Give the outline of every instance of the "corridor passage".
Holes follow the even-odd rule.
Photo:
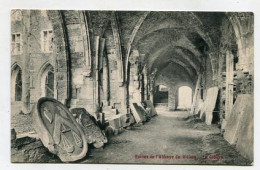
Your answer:
[[[208,126],[198,118],[189,115],[189,113],[185,111],[177,111],[173,112],[158,110],[158,116],[153,117],[150,121],[146,122],[143,126],[134,126],[130,129],[126,129],[118,135],[109,138],[109,143],[102,149],[91,149],[88,153],[87,159],[79,161],[81,163],[94,163],[111,164],[118,163],[159,164],[217,164],[240,165],[247,165],[248,161],[237,152],[234,147],[228,144],[220,134],[220,129],[215,125]]]

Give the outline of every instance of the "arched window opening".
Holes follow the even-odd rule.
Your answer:
[[[15,84],[15,101],[21,101],[22,99],[22,74],[21,69],[19,69],[16,77]]]
[[[192,89],[190,87],[186,86],[183,86],[179,88],[178,93],[178,109],[189,109],[191,108],[192,100]]]
[[[54,98],[52,97],[54,97],[54,75],[53,70],[50,70],[47,75],[45,81],[45,91],[46,97]]]
[[[54,87],[55,81],[54,68],[49,63],[49,66],[48,64],[42,73],[41,78],[41,96],[44,97],[54,98],[55,94],[55,85]]]
[[[11,101],[22,101],[22,87],[23,89],[22,80],[22,72],[21,68],[17,65],[15,65],[12,70],[11,75]]]

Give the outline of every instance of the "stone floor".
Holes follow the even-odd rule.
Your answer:
[[[159,111],[158,115],[142,126],[137,127],[133,127],[116,136],[111,137],[108,144],[106,145],[104,149],[90,149],[87,155],[87,157],[77,162],[82,163],[106,163],[108,164],[121,163],[156,164],[217,164],[240,165],[249,165],[250,163],[235,150],[233,146],[229,145],[220,134],[220,130],[215,126],[208,126],[203,122],[193,116],[189,116],[187,112],[181,111],[175,112]]]

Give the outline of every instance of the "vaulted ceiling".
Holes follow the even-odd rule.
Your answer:
[[[120,33],[121,44],[125,58],[129,57],[132,50],[138,50],[141,57],[139,58],[140,62],[147,67],[148,73],[152,73],[154,69],[158,69],[157,76],[162,76],[162,73],[172,81],[177,83],[183,81],[188,81],[192,84],[194,84],[197,75],[204,63],[204,60],[208,53],[216,52],[220,39],[220,30],[222,19],[226,17],[224,13],[194,12],[161,12],[123,11],[116,11],[114,13],[118,22],[118,26]],[[101,27],[107,24],[106,19],[112,16],[111,13],[105,12],[99,12],[91,11],[92,21],[99,21],[99,23],[95,23],[99,32]],[[164,71],[166,68],[167,72]]]

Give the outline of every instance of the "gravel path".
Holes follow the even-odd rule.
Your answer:
[[[207,126],[205,123],[197,121],[192,121],[193,117],[191,117],[187,120],[188,112],[169,112],[165,111],[156,116],[142,126],[138,127],[133,127],[116,136],[111,137],[108,144],[106,145],[104,149],[90,149],[86,158],[78,162],[81,163],[120,163],[161,164],[224,164],[247,165],[250,163],[238,153],[236,152],[234,148],[227,143],[220,134],[220,130],[215,126]]]

